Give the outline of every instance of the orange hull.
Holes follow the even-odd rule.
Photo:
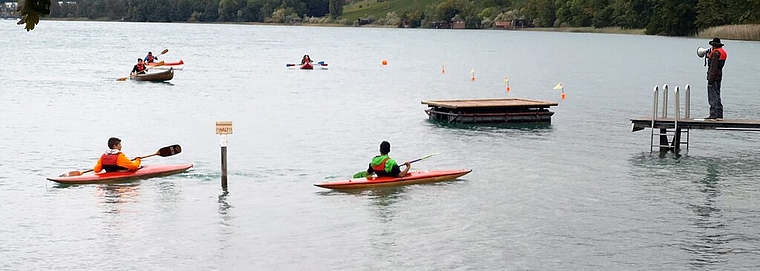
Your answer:
[[[387,177],[357,178],[344,181],[329,182],[316,184],[313,185],[320,187],[339,190],[342,189],[361,189],[377,187],[384,187],[423,183],[427,183],[451,180],[461,177],[471,172],[471,170],[434,170],[432,171],[420,171],[410,172],[405,176],[401,178]]]

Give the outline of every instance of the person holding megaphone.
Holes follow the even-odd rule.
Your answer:
[[[714,38],[708,43],[713,47],[706,54],[707,65],[708,65],[707,76],[708,86],[707,86],[708,102],[710,107],[709,116],[705,119],[723,120],[723,106],[721,100],[721,93],[722,70],[725,64],[727,57],[727,53],[723,48],[724,44],[722,44],[720,38]]]

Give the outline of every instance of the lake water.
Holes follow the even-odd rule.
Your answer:
[[[708,40],[651,36],[513,31],[478,31],[230,25],[43,21],[33,32],[26,32],[12,20],[0,20],[0,49],[6,61],[0,70],[0,270],[611,270],[757,270],[760,266],[760,166],[760,137],[757,133],[692,130],[690,150],[680,155],[649,153],[649,130],[630,133],[630,118],[651,115],[654,85],[692,86],[692,116],[707,116],[705,68],[695,52],[698,46],[707,47]],[[515,97],[559,102],[550,127],[447,126],[428,121],[422,100]],[[91,168],[112,136],[120,137],[127,156],[145,156],[166,145],[181,144],[181,155],[145,158],[144,164],[192,163],[196,166],[188,173],[118,185],[62,186],[44,179],[64,172]],[[412,169],[473,169],[471,173],[455,181],[346,193],[317,188],[312,183],[344,179],[365,168],[383,139],[392,142],[391,156],[402,162],[434,152],[441,154],[412,165]],[[726,118],[759,119],[760,43],[725,40],[729,60],[724,70],[723,97]],[[185,60],[186,66],[168,83],[119,82],[114,79],[126,76],[137,58],[169,48],[162,61]],[[213,132],[216,120],[233,120],[235,134],[229,135],[229,193],[221,191],[219,136]],[[328,63],[329,70],[304,71],[286,68],[286,63],[297,63],[304,54]],[[560,102],[560,91],[551,89],[561,81],[568,98]],[[509,77],[511,92],[505,92],[504,77]]]

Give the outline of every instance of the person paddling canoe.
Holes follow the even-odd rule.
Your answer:
[[[130,72],[133,74],[145,74],[147,69],[143,60],[143,59],[138,58],[137,60],[137,64],[133,66],[133,70]]]
[[[373,157],[366,172],[362,172],[355,174],[353,178],[370,177],[375,174],[379,177],[402,177],[406,175],[411,167],[411,163],[407,161],[403,165],[407,166],[402,172],[399,166],[395,160],[389,157],[390,147],[390,143],[384,140],[380,145],[380,155]]]
[[[109,149],[99,158],[93,170],[93,171],[97,173],[104,169],[106,172],[123,171],[137,171],[140,167],[141,161],[141,157],[136,157],[134,162],[128,158],[125,154],[121,152],[122,147],[120,138],[112,137],[108,141],[108,145]]]

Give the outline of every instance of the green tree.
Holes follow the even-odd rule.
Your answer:
[[[556,18],[555,5],[553,0],[527,0],[527,2],[521,13],[531,20],[533,25],[540,27],[549,27],[553,26]]]
[[[345,4],[345,0],[329,0],[329,12],[332,17],[336,19],[343,15],[343,8]]]
[[[679,1],[665,0],[653,0],[656,2],[652,19],[646,28],[646,33],[651,35],[684,36],[693,35],[697,30],[695,25],[697,13],[696,8],[698,0],[683,0]]]

